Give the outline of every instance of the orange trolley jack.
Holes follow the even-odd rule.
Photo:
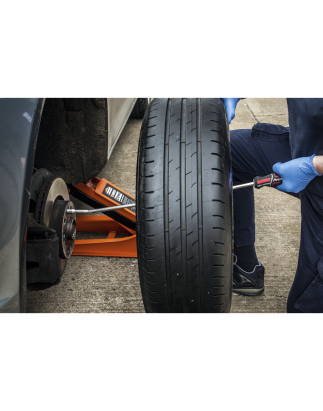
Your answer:
[[[96,256],[125,257],[137,257],[136,232],[136,211],[134,207],[117,209],[121,206],[132,205],[135,203],[135,198],[111,183],[104,179],[94,178],[86,184],[80,183],[73,186],[69,185],[70,194],[81,201],[95,209],[99,209],[105,207],[116,207],[116,209],[107,211],[102,211],[105,216],[77,215],[76,222],[78,232],[87,232],[108,233],[107,238],[101,239],[93,239],[75,240],[73,255]]]

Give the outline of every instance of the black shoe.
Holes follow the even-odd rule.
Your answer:
[[[247,272],[242,269],[234,263],[233,270],[233,292],[239,294],[247,296],[256,296],[260,294],[264,291],[264,277],[265,269],[263,265],[259,262],[259,264],[255,266],[254,270],[251,272]]]

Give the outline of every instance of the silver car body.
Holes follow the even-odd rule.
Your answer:
[[[111,155],[114,147],[130,115],[135,104],[137,99],[125,98],[107,98],[108,116],[108,159]]]

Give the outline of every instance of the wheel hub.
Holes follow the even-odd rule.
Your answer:
[[[76,217],[75,213],[67,213],[67,209],[73,209],[74,205],[72,201],[66,201],[58,199],[55,202],[52,208],[49,227],[55,229],[59,239],[59,254],[60,258],[64,259],[68,259],[71,255],[73,251],[76,235]]]
[[[41,188],[37,201],[35,213],[35,219],[38,223],[46,226],[47,227],[55,229],[59,240],[59,256],[62,260],[62,270],[64,270],[66,264],[66,260],[70,257],[73,251],[76,235],[76,217],[75,213],[67,213],[67,209],[76,209],[73,203],[70,199],[68,189],[63,179],[59,178],[50,178],[45,182]]]

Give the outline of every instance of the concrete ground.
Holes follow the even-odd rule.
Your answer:
[[[42,289],[35,287],[28,291],[27,312],[144,312],[141,296],[138,273],[137,260],[132,258],[118,258],[73,256],[68,263],[61,281],[52,287]],[[256,247],[258,257],[266,268],[265,283],[265,292],[257,297],[246,297],[233,294],[232,313],[252,313],[261,312],[265,313],[286,312],[286,304],[288,293],[292,283],[297,263],[300,233],[300,204],[298,200],[271,188],[264,188],[255,192],[256,215]],[[135,196],[135,183],[137,150],[141,120],[130,119],[127,124],[105,169],[100,173],[99,177],[104,177]],[[259,99],[251,98],[242,101],[238,104],[236,116],[231,125],[231,129],[250,128],[257,122],[265,122],[288,126],[287,104],[285,99]]]

